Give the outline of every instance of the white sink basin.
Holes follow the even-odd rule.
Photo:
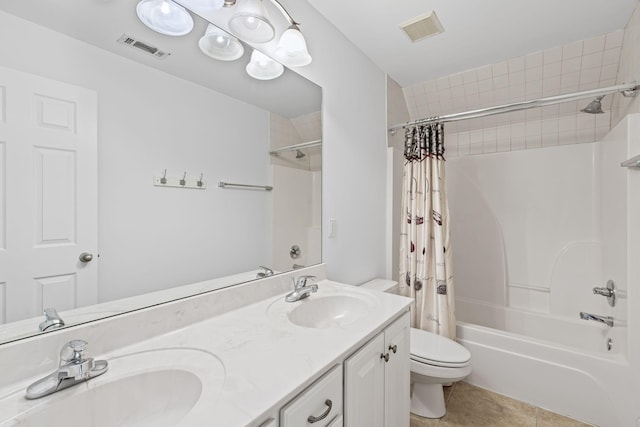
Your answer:
[[[337,286],[331,282],[319,282],[319,290],[303,300],[291,303],[285,301],[281,296],[269,306],[268,311],[270,317],[280,318],[301,327],[320,329],[343,327],[363,319],[374,311],[378,303],[377,299],[369,293],[356,288],[343,285]]]
[[[200,417],[214,393],[218,391],[224,382],[225,370],[219,359],[207,352],[191,349],[160,349],[111,358],[105,357],[109,363],[109,371],[99,377],[40,399],[30,401],[25,399],[23,390],[0,401],[0,414],[13,415],[10,419],[0,420],[1,426],[16,426],[71,425],[101,427],[116,426],[152,426],[157,427],[185,425],[198,425]]]
[[[370,306],[365,299],[352,296],[332,295],[316,297],[312,296],[300,302],[297,306],[287,313],[289,320],[296,325],[311,328],[324,328],[337,327],[347,325],[356,321],[367,315],[370,311]]]

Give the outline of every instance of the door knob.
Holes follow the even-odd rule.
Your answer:
[[[79,259],[81,262],[86,263],[90,262],[93,258],[93,254],[86,252],[84,252],[80,254]]]

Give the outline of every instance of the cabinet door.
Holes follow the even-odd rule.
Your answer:
[[[345,394],[344,427],[384,427],[384,396],[385,392],[384,381],[384,361],[381,357],[384,344],[384,335],[382,332],[345,361]]]
[[[389,360],[385,365],[385,394],[384,413],[386,427],[409,427],[410,421],[410,323],[409,313],[407,313],[384,330],[384,352],[389,354]]]

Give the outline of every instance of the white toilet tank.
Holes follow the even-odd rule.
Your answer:
[[[383,279],[374,279],[359,285],[364,288],[377,291],[390,293],[397,294],[398,290],[398,282],[393,280]]]

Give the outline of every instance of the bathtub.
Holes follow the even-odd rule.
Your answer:
[[[456,299],[457,340],[471,352],[473,371],[466,381],[470,383],[560,414],[602,427],[635,426],[638,409],[630,395],[630,366],[627,359],[626,326],[621,325],[612,329],[594,322],[536,313],[461,299]],[[611,351],[606,345],[610,338],[612,343]]]

